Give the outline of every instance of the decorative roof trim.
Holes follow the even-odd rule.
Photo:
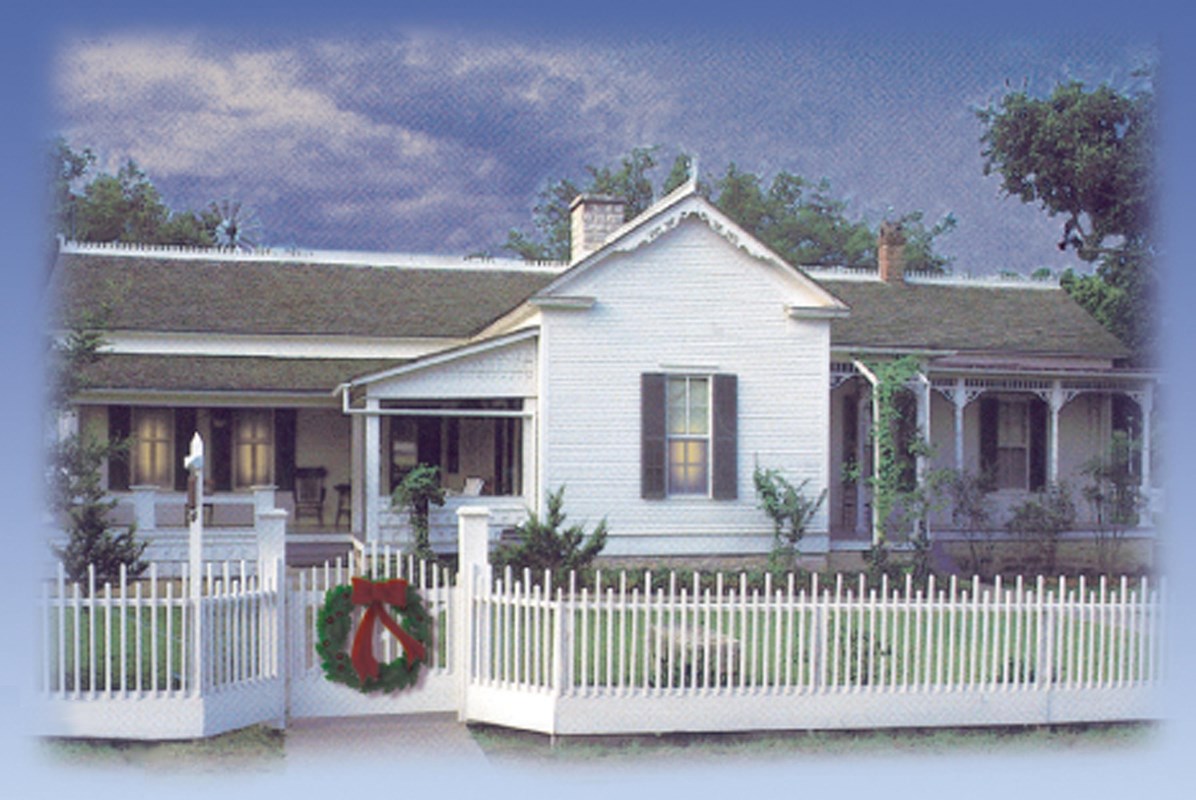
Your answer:
[[[68,254],[119,257],[146,257],[165,259],[236,263],[255,262],[276,262],[384,268],[436,269],[474,271],[481,269],[556,275],[566,270],[566,262],[550,261],[528,261],[506,258],[446,256],[441,255],[355,251],[313,250],[294,248],[260,248],[252,250],[116,243],[71,242],[60,242],[59,253]]]

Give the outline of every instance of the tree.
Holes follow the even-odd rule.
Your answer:
[[[795,266],[831,266],[872,269],[876,266],[876,235],[865,222],[848,219],[846,202],[834,196],[826,178],[814,182],[787,172],[778,173],[766,188],[761,176],[740,170],[733,161],[712,187],[699,182],[698,189],[734,221]],[[657,196],[664,196],[689,180],[693,170],[692,158],[683,152],[676,156],[659,192],[654,192],[650,175],[657,165],[658,147],[635,148],[614,167],[585,167],[590,179],[583,186],[563,178],[539,193],[533,212],[534,235],[511,229],[504,248],[527,260],[568,260],[570,256],[570,204],[579,193],[611,194],[626,200],[625,219],[630,220],[648,208]],[[934,252],[934,241],[956,227],[951,214],[927,229],[921,211],[913,211],[900,218],[907,235],[906,266],[912,270],[945,272],[951,260]]]
[[[64,519],[68,541],[64,548],[54,550],[70,580],[82,582],[86,579],[89,565],[94,566],[97,582],[117,580],[123,565],[128,576],[134,577],[145,571],[146,565],[141,559],[147,544],[136,540],[134,525],[121,529],[109,524],[108,518],[117,501],[108,498],[102,479],[102,469],[109,459],[123,457],[128,445],[126,441],[113,441],[78,432],[54,442],[48,455],[48,497],[53,509]],[[51,345],[50,412],[55,419],[68,412],[73,398],[86,386],[85,369],[99,360],[104,342],[101,320],[78,327]]]
[[[981,138],[985,174],[1001,174],[1003,191],[1028,203],[1037,203],[1051,216],[1064,216],[1059,249],[1072,249],[1081,260],[1096,264],[1095,275],[1065,275],[1062,283],[1071,295],[1142,358],[1155,340],[1149,312],[1155,286],[1153,208],[1156,114],[1154,93],[1149,89],[1122,94],[1105,84],[1089,91],[1078,80],[1058,85],[1047,99],[1032,97],[1024,91],[1012,92],[977,113],[985,128]]]
[[[52,231],[68,239],[92,242],[114,242],[205,247],[221,246],[250,246],[245,230],[247,221],[239,203],[230,201],[214,202],[200,210],[175,211],[165,204],[154,184],[134,160],[128,159],[114,175],[102,173],[87,180],[96,158],[89,148],[77,152],[61,137],[50,144],[49,175],[52,191]]]
[[[527,520],[515,528],[519,541],[515,544],[500,546],[495,558],[497,565],[540,572],[547,570],[555,571],[558,584],[564,579],[566,573],[588,567],[605,546],[607,533],[606,520],[602,520],[587,537],[583,525],[573,525],[562,530],[566,517],[563,508],[564,485],[547,495],[547,515],[543,518],[532,512]]]

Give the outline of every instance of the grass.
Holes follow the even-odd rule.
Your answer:
[[[532,766],[556,764],[599,764],[610,761],[655,762],[726,759],[766,761],[814,758],[838,758],[875,755],[1002,754],[1122,750],[1146,747],[1157,740],[1158,725],[1147,723],[1119,723],[1115,724],[985,728],[955,728],[836,731],[557,737],[483,725],[471,725],[471,733],[489,760],[497,764]]]
[[[259,771],[280,770],[283,766],[285,736],[283,732],[262,726],[255,726],[206,739],[160,742],[150,742],[119,740],[87,740],[47,739],[42,741],[41,748],[48,761],[55,765],[94,768],[136,768],[154,771],[216,773],[230,771]]]

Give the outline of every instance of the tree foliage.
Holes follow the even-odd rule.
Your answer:
[[[47,462],[47,497],[52,509],[63,520],[67,537],[66,547],[53,549],[70,581],[85,581],[89,565],[94,565],[96,581],[116,581],[123,565],[128,576],[135,577],[145,570],[146,565],[141,559],[147,544],[136,540],[134,525],[122,528],[109,524],[109,516],[117,501],[108,497],[103,481],[103,468],[109,459],[124,456],[128,442],[99,438],[82,431],[56,440],[50,447]],[[52,345],[50,355],[49,410],[54,419],[68,412],[73,399],[85,386],[85,368],[99,360],[104,342],[101,318],[87,326],[80,326]]]
[[[1012,92],[977,113],[986,128],[981,138],[985,174],[1000,174],[1004,193],[1041,206],[1051,216],[1063,216],[1059,249],[1071,249],[1084,261],[1096,264],[1095,275],[1065,275],[1063,286],[1084,307],[1140,356],[1146,355],[1154,339],[1150,309],[1155,287],[1153,208],[1157,116],[1153,91],[1120,92],[1104,84],[1090,90],[1078,81],[1057,85],[1048,98],[1034,98],[1024,91]]]
[[[76,151],[61,137],[51,144],[48,168],[51,186],[52,231],[68,239],[91,242],[110,242],[207,247],[241,245],[236,232],[237,219],[229,219],[229,208],[240,210],[240,204],[214,202],[199,210],[173,211],[162,199],[157,189],[143,170],[131,159],[125,162],[114,175],[103,173],[91,175],[96,159],[89,147]]]
[[[439,468],[433,465],[420,463],[410,470],[394,490],[392,497],[392,507],[406,511],[412,528],[416,557],[432,561],[435,557],[430,545],[430,509],[432,505],[443,506],[445,502],[445,493],[440,483]]]
[[[710,198],[721,210],[789,262],[799,266],[838,266],[872,270],[876,265],[876,236],[866,222],[849,218],[846,202],[834,195],[827,179],[814,181],[786,172],[778,173],[766,187],[764,179],[731,163],[713,185],[699,184],[699,191]],[[570,256],[570,203],[581,193],[612,195],[626,200],[625,219],[632,219],[649,207],[655,198],[671,192],[689,180],[693,170],[692,158],[684,153],[677,154],[657,193],[653,188],[651,174],[658,165],[658,147],[635,148],[614,167],[585,167],[588,178],[583,184],[562,178],[541,192],[533,209],[534,235],[520,230],[510,231],[504,248],[527,260],[568,260]],[[935,251],[935,239],[951,231],[956,223],[951,214],[927,228],[922,211],[913,211],[898,218],[907,236],[906,269],[944,273],[951,261]]]
[[[566,517],[563,508],[564,485],[557,490],[547,494],[547,514],[543,519],[533,512],[526,521],[516,528],[517,544],[501,546],[496,555],[497,565],[536,571],[551,570],[557,573],[558,582],[568,571],[587,568],[605,546],[607,534],[606,520],[602,519],[588,537],[582,525],[573,525],[562,530]]]

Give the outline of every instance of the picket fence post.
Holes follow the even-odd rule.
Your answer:
[[[466,506],[458,509],[458,598],[461,605],[456,615],[457,625],[449,657],[452,671],[458,676],[458,719],[463,722],[468,719],[468,692],[471,668],[471,655],[479,641],[473,634],[478,627],[474,619],[477,612],[475,594],[486,594],[490,584],[490,568],[488,563],[490,510],[486,507]]]
[[[285,534],[287,514],[285,510],[268,507],[263,504],[255,507],[255,526],[258,543],[258,557],[257,572],[259,589],[263,595],[263,604],[260,610],[263,634],[259,644],[262,664],[268,666],[263,672],[284,681],[284,690],[281,694],[281,707],[277,709],[277,716],[267,724],[280,730],[285,729],[287,716],[287,694],[285,687],[289,665],[287,654],[288,643],[286,591]],[[266,602],[265,597],[272,590],[274,597],[273,605]],[[274,493],[271,489],[270,498],[272,503]]]

